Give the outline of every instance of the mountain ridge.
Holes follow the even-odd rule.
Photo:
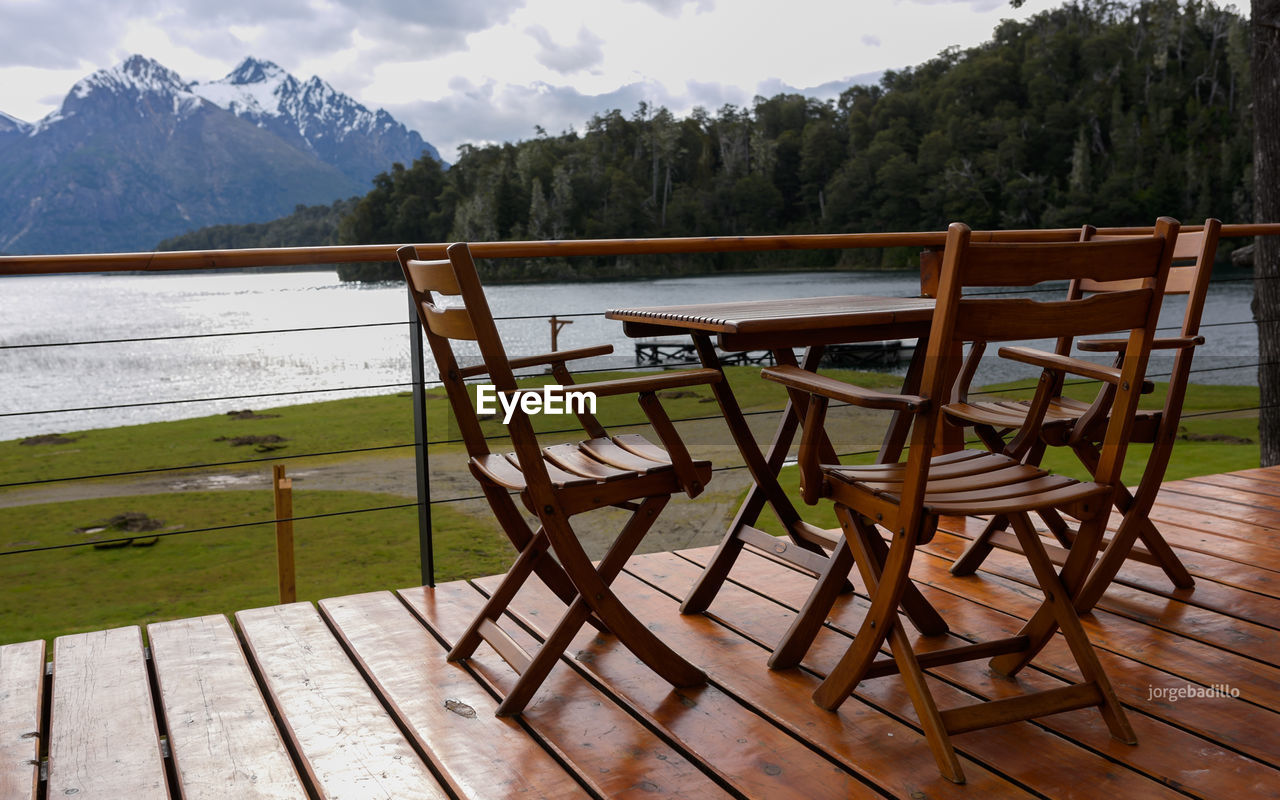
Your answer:
[[[424,154],[439,161],[437,149],[382,110],[372,111],[315,76],[302,82],[272,62],[248,57],[220,81],[188,82],[158,61],[137,54],[110,68],[98,70],[75,83],[59,108],[34,124],[0,113],[0,252],[53,252],[150,250],[159,240],[210,225],[258,222],[278,218],[301,204],[328,203],[367,191],[373,178],[396,162],[411,163]]]

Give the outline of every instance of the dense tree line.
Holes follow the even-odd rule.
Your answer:
[[[977,228],[1149,224],[1161,213],[1194,222],[1212,214],[1232,221],[1252,218],[1249,23],[1233,11],[1199,0],[1077,0],[1022,22],[1004,21],[981,47],[948,50],[920,66],[886,73],[878,86],[852,86],[831,102],[789,94],[757,98],[750,108],[695,109],[687,118],[642,103],[630,116],[615,108],[593,116],[582,129],[518,142],[461,148],[455,165],[446,171],[429,157],[382,174],[337,229],[340,243],[930,230],[960,219]],[[491,263],[491,278],[583,277],[656,270],[617,260],[585,260],[580,263]],[[856,252],[843,259],[871,259],[867,266],[906,266],[915,254]],[[667,271],[716,269],[727,265],[709,258],[674,260],[656,267]],[[367,279],[377,273],[365,266],[344,276]]]
[[[339,222],[356,209],[360,201],[359,196],[344,200],[340,200],[328,206],[320,205],[311,206],[297,205],[293,214],[269,222],[240,225],[224,225],[210,226],[162,241],[156,246],[157,250],[167,251],[270,247],[315,246],[337,244]]]

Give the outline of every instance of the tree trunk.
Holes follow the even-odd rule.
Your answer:
[[[1254,108],[1254,217],[1257,222],[1280,222],[1280,0],[1252,0],[1252,93]],[[1266,236],[1257,238],[1254,259],[1255,292],[1253,310],[1259,337],[1259,364],[1258,378],[1261,395],[1259,422],[1262,466],[1280,464],[1280,237]]]

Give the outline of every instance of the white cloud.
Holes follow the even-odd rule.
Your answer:
[[[561,45],[554,41],[548,31],[539,24],[526,28],[526,32],[538,43],[539,49],[534,57],[541,64],[561,74],[570,74],[592,68],[600,64],[604,58],[603,48],[604,40],[584,27],[579,29],[576,43],[569,45]]]
[[[629,2],[650,7],[666,17],[678,18],[687,6],[692,5],[697,12],[710,12],[716,8],[714,0],[625,0]]]
[[[698,104],[713,110],[726,103],[749,106],[754,96],[792,90],[828,99],[851,83],[873,82],[884,71],[919,64],[951,45],[973,46],[987,39],[1002,17],[1023,18],[1063,0],[1032,0],[1016,11],[1004,0],[896,0],[889,2],[834,0],[789,0],[784,10],[763,0],[415,0],[117,0],[0,0],[6,7],[0,33],[0,110],[32,122],[57,107],[73,83],[95,69],[111,66],[135,52],[155,58],[190,81],[220,79],[247,55],[271,60],[303,79],[316,74],[370,107],[386,107],[452,158],[458,142],[529,138],[537,124],[554,133],[582,125],[594,113],[617,107],[629,115],[641,99],[683,114]]]

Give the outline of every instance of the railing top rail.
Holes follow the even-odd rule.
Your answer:
[[[0,256],[0,275],[68,274],[77,273],[204,270],[339,263],[394,261],[398,244],[361,245],[119,253]],[[513,258],[663,254],[779,250],[914,247],[939,247],[946,241],[944,231],[813,234],[727,237],[691,237],[485,242],[472,244],[472,253],[482,258]],[[995,241],[1003,239],[1058,241],[1078,237],[1079,228],[974,231],[973,239]],[[1280,223],[1223,224],[1221,237],[1280,235]],[[421,255],[426,258],[445,258],[446,243],[417,244]],[[1152,231],[1150,227],[1104,228],[1103,233],[1140,235]],[[1184,226],[1183,231],[1199,230],[1199,226]]]

